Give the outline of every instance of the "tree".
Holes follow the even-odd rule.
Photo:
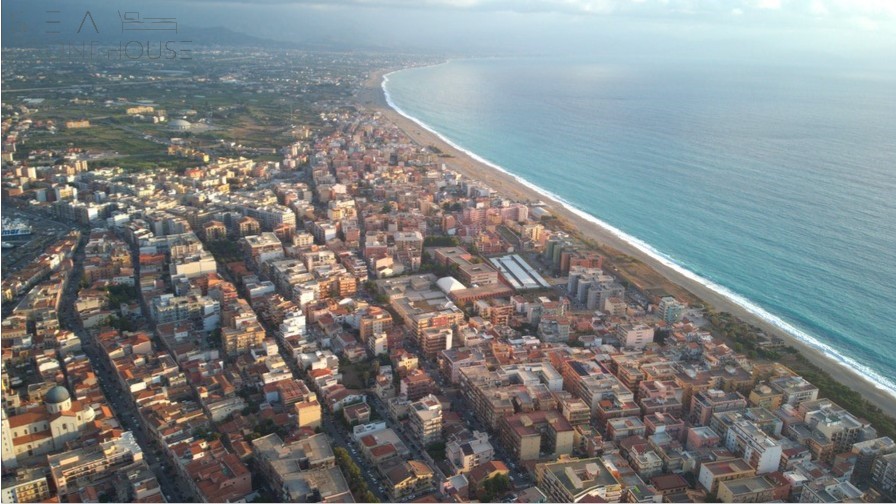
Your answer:
[[[426,236],[424,239],[424,247],[432,247],[434,246],[439,247],[458,246],[459,242],[457,238],[453,236]]]
[[[446,452],[446,443],[441,441],[435,442],[429,444],[426,448],[427,453],[435,460],[441,460],[445,458]]]
[[[129,303],[137,299],[136,287],[130,285],[123,284],[119,285],[112,285],[106,288],[111,305],[117,306],[123,303]]]
[[[497,474],[484,481],[485,490],[495,495],[500,495],[509,490],[510,490],[510,478],[505,474]]]
[[[508,476],[503,474],[496,474],[496,475],[485,480],[483,484],[483,488],[484,494],[482,500],[486,502],[494,501],[498,497],[510,490],[511,486],[510,480]]]

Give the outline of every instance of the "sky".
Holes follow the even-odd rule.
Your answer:
[[[258,37],[299,43],[321,41],[345,48],[379,48],[412,52],[434,52],[456,56],[499,54],[607,54],[776,59],[786,63],[813,60],[844,64],[857,62],[896,66],[896,0],[178,0],[166,0],[93,3],[80,0],[4,0],[3,17],[4,42],[10,30],[22,27],[11,22],[11,15],[27,21],[31,30],[43,23],[43,9],[61,9],[66,19],[79,17],[89,8],[99,24],[110,27],[118,22],[117,10],[140,11],[145,16],[176,16],[182,26],[214,27],[222,26]]]

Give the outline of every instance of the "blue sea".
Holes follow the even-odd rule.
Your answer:
[[[663,61],[647,59],[528,58],[455,60],[439,65],[389,73],[383,85],[390,105],[455,145],[557,198],[660,260],[725,295],[757,315],[809,343],[896,396],[896,76],[832,68],[723,61]]]

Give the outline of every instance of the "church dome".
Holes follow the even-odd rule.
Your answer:
[[[70,399],[70,393],[65,387],[61,386],[57,386],[50,389],[45,396],[45,402],[51,404],[60,404],[65,402]]]

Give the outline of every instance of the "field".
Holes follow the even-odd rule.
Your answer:
[[[200,164],[193,161],[167,156],[165,141],[179,137],[189,146],[203,150],[212,156],[251,156],[255,148],[279,148],[296,140],[290,133],[297,127],[309,127],[318,131],[327,129],[316,104],[346,97],[351,92],[349,87],[317,82],[302,82],[306,73],[312,77],[316,73],[282,58],[273,59],[270,66],[261,66],[250,58],[230,58],[225,61],[183,62],[172,68],[158,68],[135,65],[117,70],[117,74],[100,72],[83,75],[61,64],[52,77],[30,76],[24,70],[22,78],[5,82],[13,91],[5,102],[13,107],[3,110],[4,120],[19,106],[25,107],[34,124],[19,140],[29,149],[53,149],[80,148],[85,150],[109,152],[104,164],[116,164],[131,171],[156,166],[183,168]],[[207,130],[169,131],[165,122],[155,124],[147,119],[128,115],[125,109],[144,103],[164,112],[168,120],[184,118],[194,124],[201,121],[211,127]],[[91,128],[66,130],[65,121],[89,119]],[[47,131],[48,120],[55,124],[56,132]],[[152,135],[157,141],[145,140],[142,135]],[[339,71],[328,64],[329,72]],[[43,102],[28,101],[39,97]]]
[[[25,143],[29,149],[47,149],[80,148],[85,150],[102,151],[113,151],[123,155],[167,154],[166,147],[146,140],[138,135],[124,132],[110,125],[96,124],[88,128],[67,130],[63,127],[56,135],[48,132],[31,132]]]

